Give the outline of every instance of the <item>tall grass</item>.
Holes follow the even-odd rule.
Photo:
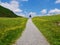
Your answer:
[[[26,22],[27,22],[27,18],[0,18],[0,45],[12,45],[21,35],[25,28]]]
[[[35,23],[38,28],[46,38],[48,42],[50,42],[51,45],[60,45],[60,24],[59,26],[60,22],[60,15],[57,15],[53,16],[48,16],[36,17],[32,19],[34,23],[34,25]]]

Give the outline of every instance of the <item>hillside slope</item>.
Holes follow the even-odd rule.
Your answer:
[[[3,6],[0,5],[0,17],[17,17],[17,15],[12,12],[12,11],[8,9],[3,7]]]

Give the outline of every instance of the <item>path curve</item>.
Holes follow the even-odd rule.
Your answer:
[[[16,45],[50,45],[47,41],[46,39],[42,34],[32,22],[32,21],[33,20],[29,19],[26,25],[26,28],[21,37],[17,40]]]

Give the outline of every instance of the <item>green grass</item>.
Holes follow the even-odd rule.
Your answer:
[[[51,45],[60,45],[60,24],[59,26],[60,22],[60,15],[57,15],[53,16],[45,16],[39,17],[35,17],[32,19],[34,23],[42,33],[46,38],[47,40],[50,44]]]
[[[27,20],[27,18],[1,18],[0,16],[0,45],[12,45],[14,42],[15,44],[15,42],[21,35],[25,28]]]

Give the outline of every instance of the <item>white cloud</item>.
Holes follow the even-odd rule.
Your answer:
[[[29,14],[33,15],[37,14],[35,12],[30,12]]]
[[[48,10],[45,9],[41,10],[41,14],[43,14],[43,15],[47,13],[47,11]]]
[[[54,9],[52,9],[48,11],[46,10],[48,9],[44,9],[42,10],[40,15],[45,15],[43,16],[48,15],[59,14],[60,14],[60,9],[56,8]]]
[[[1,4],[2,6],[7,8],[11,10],[16,13],[17,12],[22,12],[22,11],[19,7],[19,2],[15,0],[12,0],[12,1],[8,3],[6,2],[2,3],[4,2],[0,2],[0,6]]]
[[[56,8],[51,10],[47,13],[52,14],[60,14],[60,9],[59,9]]]
[[[29,12],[28,16],[31,15],[33,17],[37,15],[36,12]]]
[[[55,4],[56,3],[60,3],[60,0],[56,0]]]
[[[27,0],[13,0],[16,1],[29,1]]]
[[[15,13],[19,16],[27,17],[26,16],[26,15],[22,13]]]
[[[21,0],[24,1],[29,1],[27,0]]]

